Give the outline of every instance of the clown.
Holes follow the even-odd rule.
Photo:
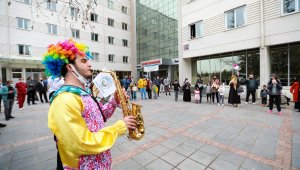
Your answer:
[[[111,117],[118,103],[118,99],[113,95],[105,105],[94,99],[90,93],[85,87],[87,80],[92,78],[92,69],[89,61],[92,57],[88,47],[84,44],[80,44],[72,40],[67,40],[59,43],[49,45],[48,50],[44,56],[42,62],[45,66],[45,71],[48,76],[62,76],[66,79],[64,85],[55,92],[50,100],[51,104],[48,115],[48,126],[55,136],[58,149],[58,165],[57,169],[111,169],[112,161],[111,154],[109,149],[113,146],[118,136],[125,134],[127,128],[134,129],[136,125],[134,117],[130,116],[125,117],[114,124],[104,128],[104,122]],[[62,166],[58,166],[61,159]]]

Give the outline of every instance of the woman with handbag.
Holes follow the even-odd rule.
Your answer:
[[[242,88],[239,84],[237,77],[234,75],[231,76],[231,81],[229,83],[230,87],[229,94],[228,103],[232,104],[235,107],[239,107],[240,102],[241,104],[240,97],[240,93],[242,93]]]

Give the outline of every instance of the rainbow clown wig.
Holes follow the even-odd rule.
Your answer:
[[[42,62],[45,66],[45,73],[47,76],[51,76],[60,77],[61,75],[61,71],[64,65],[69,63],[75,60],[75,57],[85,57],[89,59],[93,58],[92,57],[88,47],[84,44],[80,44],[71,39],[65,41],[54,44],[49,45],[48,48],[47,53],[44,54]]]

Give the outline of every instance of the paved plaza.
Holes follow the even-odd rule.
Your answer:
[[[136,101],[143,106],[142,111],[145,122],[146,134],[141,141],[129,141],[126,136],[120,137],[112,148],[113,162],[113,169],[120,170],[137,170],[142,169],[165,170],[172,169],[193,170],[210,169],[223,170],[265,170],[274,169],[293,170],[300,169],[300,113],[293,111],[292,106],[283,108],[284,116],[280,117],[276,114],[266,114],[266,108],[250,104],[242,104],[240,108],[235,108],[229,105],[222,107],[204,102],[203,104],[187,103],[182,101],[182,95],[178,102],[174,102],[174,96],[166,96],[162,93],[159,99]],[[47,118],[48,104],[42,104],[26,106],[24,110],[19,111],[15,102],[13,114],[16,118],[5,122],[3,112],[0,116],[0,123],[6,123],[7,127],[0,129],[0,170],[15,169],[41,170],[54,170],[56,166],[56,150],[53,136],[47,127]],[[117,110],[107,124],[114,122],[122,117],[121,108]]]

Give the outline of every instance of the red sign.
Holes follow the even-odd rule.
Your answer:
[[[142,67],[148,65],[161,64],[161,59],[155,59],[157,60],[153,60],[141,62],[141,65]]]

